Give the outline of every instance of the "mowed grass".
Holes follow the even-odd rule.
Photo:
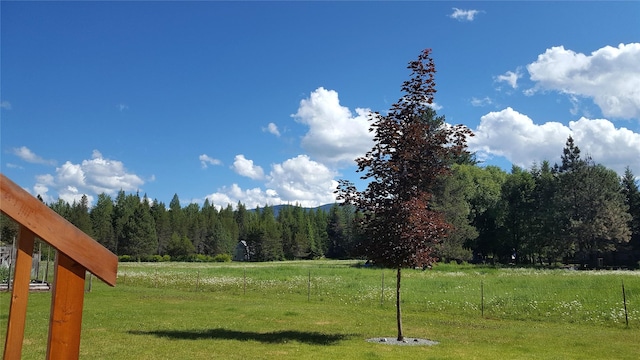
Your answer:
[[[500,358],[523,359],[638,359],[640,352],[640,271],[585,271],[510,269],[441,264],[430,270],[403,270],[403,319],[405,336],[431,339],[440,342],[434,346],[395,346],[365,341],[375,337],[395,337],[395,271],[358,267],[355,261],[303,261],[299,262],[213,264],[209,263],[120,263],[117,287],[111,288],[94,279],[91,292],[85,295],[81,352],[82,359],[472,359]],[[49,293],[31,293],[22,359],[41,359],[45,357],[50,300]],[[5,336],[10,293],[0,293],[0,335]],[[626,320],[622,292],[623,282],[627,303]]]

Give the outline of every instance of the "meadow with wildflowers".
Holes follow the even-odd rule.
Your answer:
[[[274,359],[383,359],[447,359],[505,357],[516,359],[548,359],[583,358],[636,359],[640,340],[640,271],[587,271],[481,267],[469,265],[438,264],[429,270],[406,270],[403,275],[403,302],[405,335],[439,341],[437,346],[392,346],[367,342],[369,338],[395,335],[395,271],[391,269],[368,268],[358,261],[310,261],[257,263],[123,263],[119,265],[117,287],[110,288],[94,279],[91,291],[85,295],[81,357],[88,359]],[[42,359],[45,353],[50,293],[31,293],[30,297],[23,359]],[[4,338],[10,293],[0,293],[0,333]]]

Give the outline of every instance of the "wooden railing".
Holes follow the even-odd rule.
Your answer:
[[[33,250],[36,237],[56,248],[55,273],[52,289],[52,298],[46,359],[78,359],[79,353],[86,270],[90,272],[111,286],[115,286],[117,275],[117,257],[112,253],[6,177],[0,173],[0,211],[20,224],[14,276],[3,359],[7,360],[20,359],[23,343]]]

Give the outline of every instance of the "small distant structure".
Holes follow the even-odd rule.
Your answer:
[[[0,249],[0,268],[4,268],[9,269],[9,278],[0,278],[0,291],[6,291],[11,290],[11,270],[16,258],[16,253],[17,249],[13,246],[2,246]],[[48,265],[41,281],[37,278],[40,272],[40,262],[41,256],[40,251],[36,252],[34,251],[32,255],[31,276],[31,281],[29,285],[29,291],[50,291],[50,284],[45,281],[48,270]]]
[[[0,246],[0,267],[10,268],[12,261],[12,259],[16,257],[15,256],[16,253],[14,248],[11,246]]]
[[[16,257],[16,253],[17,249],[13,246],[0,246],[0,267],[10,268],[14,263]],[[41,255],[39,251],[38,252],[34,251],[32,257],[31,277],[35,278],[39,275],[40,263]]]
[[[242,240],[237,245],[234,251],[233,260],[234,261],[250,261],[250,252],[249,247],[246,241]]]

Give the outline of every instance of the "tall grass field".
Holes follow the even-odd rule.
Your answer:
[[[363,267],[358,261],[312,261],[261,263],[119,263],[117,287],[111,288],[95,279],[87,283],[84,306],[81,351],[81,359],[636,359],[640,358],[640,271],[586,271],[480,267],[465,265],[438,264],[431,270],[402,270],[402,302],[404,333],[406,337],[430,339],[439,343],[433,346],[399,346],[365,340],[382,337],[395,338],[395,270]],[[45,359],[51,293],[30,293],[22,359]],[[0,293],[0,336],[5,337],[9,307],[10,293]]]

